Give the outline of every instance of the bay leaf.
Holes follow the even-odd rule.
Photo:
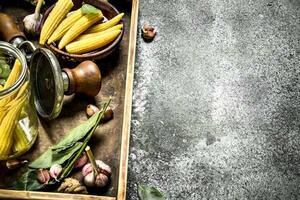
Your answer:
[[[140,200],[165,200],[165,199],[158,189],[157,189],[154,187],[144,185],[140,184],[138,187],[138,195]]]
[[[82,144],[82,142],[77,142],[76,144],[71,147],[62,151],[58,152],[52,152],[52,149],[49,149],[37,159],[30,164],[29,167],[32,168],[38,169],[43,168],[49,168],[54,164],[62,164],[73,156],[80,148]]]
[[[59,150],[63,150],[71,146],[78,141],[84,138],[89,132],[96,124],[98,118],[101,112],[98,112],[95,114],[85,122],[76,127],[69,132],[60,142],[55,145],[51,147],[51,149],[56,151]]]
[[[38,158],[30,164],[29,165],[30,168],[47,168],[44,166],[51,166],[52,162],[52,153],[51,149],[49,149],[45,152]]]
[[[37,179],[37,171],[35,170],[29,169],[28,171],[21,176],[18,180],[19,181],[14,182],[10,189],[19,190],[39,190],[44,188],[45,186],[45,185],[38,182]]]

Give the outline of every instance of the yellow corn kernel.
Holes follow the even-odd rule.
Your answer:
[[[124,15],[124,13],[121,13],[119,14],[113,18],[106,22],[99,24],[93,26],[86,31],[85,34],[93,33],[103,31],[109,28],[114,26],[119,23],[119,22],[122,18]]]
[[[82,9],[79,9],[75,11],[69,16],[60,23],[60,24],[56,29],[48,40],[47,43],[50,44],[62,38],[65,33],[71,28],[73,24],[77,21],[84,15],[81,10]]]
[[[108,44],[117,38],[117,37],[121,32],[121,30],[114,30],[98,36],[81,40],[76,42],[71,43],[65,47],[68,53],[76,54],[80,54],[95,50],[96,49],[100,48]]]
[[[67,14],[72,8],[73,7],[73,3],[72,0],[59,0],[55,5],[54,7],[47,18],[43,26],[41,31],[39,43],[42,45],[44,45],[47,40],[51,35],[55,29],[60,23]]]
[[[61,49],[63,48],[72,41],[83,32],[98,21],[102,19],[103,17],[103,15],[101,11],[98,11],[100,12],[95,14],[93,13],[84,15],[68,30],[59,43],[59,49]]]
[[[103,31],[98,32],[94,33],[80,35],[80,36],[76,38],[76,42],[77,41],[84,39],[90,38],[100,35],[104,34],[111,31],[117,30],[121,30],[123,28],[123,24],[120,24],[116,25],[110,28]]]

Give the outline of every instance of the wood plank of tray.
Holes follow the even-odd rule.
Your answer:
[[[134,76],[134,66],[135,62],[136,44],[137,30],[138,16],[139,0],[132,0],[132,7],[130,31],[128,59],[127,70],[127,77],[125,91],[124,114],[122,132],[123,133],[121,146],[120,165],[119,169],[120,175],[119,173],[118,193],[117,200],[125,200],[126,196],[126,192],[128,165],[129,144],[130,138],[130,130],[131,120],[126,120],[127,118],[131,119],[132,101],[133,80]]]
[[[30,199],[49,200],[55,200],[59,199],[70,200],[82,200],[80,199],[89,200],[116,200],[116,198],[114,197],[109,197],[89,195],[71,194],[57,193],[43,192],[39,192],[19,191],[12,191],[8,190],[0,189],[1,198],[6,199]]]

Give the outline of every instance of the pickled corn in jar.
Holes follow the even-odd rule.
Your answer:
[[[29,72],[25,58],[20,50],[5,42],[0,42],[0,160],[5,160],[15,158],[27,152],[33,144],[37,136],[38,126],[38,120],[30,90]]]

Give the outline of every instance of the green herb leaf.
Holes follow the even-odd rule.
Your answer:
[[[82,144],[82,142],[77,142],[71,147],[62,151],[58,152],[53,152],[51,151],[53,150],[49,149],[37,159],[30,164],[29,167],[32,168],[38,169],[41,168],[49,168],[54,164],[61,164],[61,165],[76,153],[80,148]]]
[[[144,185],[139,185],[138,188],[138,193],[140,200],[165,200],[165,199],[158,189],[154,188],[156,187],[151,187]]]
[[[82,142],[78,142],[73,145],[75,146],[69,147],[71,148],[65,150],[58,153],[53,153],[52,160],[52,164],[62,164],[66,161],[70,159],[69,158],[73,157],[75,153],[79,150],[83,143]]]
[[[21,190],[39,190],[45,187],[45,185],[38,182],[37,179],[37,171],[31,169],[29,170],[19,178],[19,180],[14,183],[13,184],[10,189]]]
[[[100,113],[101,112],[99,112],[95,114],[84,123],[71,130],[59,143],[51,147],[52,150],[55,151],[60,151],[70,147],[71,146],[72,146],[78,141],[84,138],[87,134],[95,125],[98,117],[99,117]]]
[[[56,164],[61,164],[64,162],[61,162],[67,160],[74,154],[71,154],[73,153],[80,148],[74,144],[78,141],[82,139],[86,136],[87,136],[91,129],[98,124],[97,120],[101,112],[99,112],[95,114],[84,123],[71,130],[59,143],[51,147],[38,158],[29,165],[30,168],[50,168],[53,164],[58,163]],[[70,149],[71,148],[74,150],[69,153],[70,154],[64,155],[66,150]],[[57,157],[62,157],[65,159],[60,160],[56,160]],[[72,148],[76,148],[76,150],[74,149]]]
[[[81,12],[84,14],[96,14],[100,12],[100,10],[93,6],[89,4],[84,4],[81,8]]]
[[[49,149],[45,152],[39,157],[28,166],[31,168],[47,168],[48,166],[52,166],[52,153],[51,149]]]

